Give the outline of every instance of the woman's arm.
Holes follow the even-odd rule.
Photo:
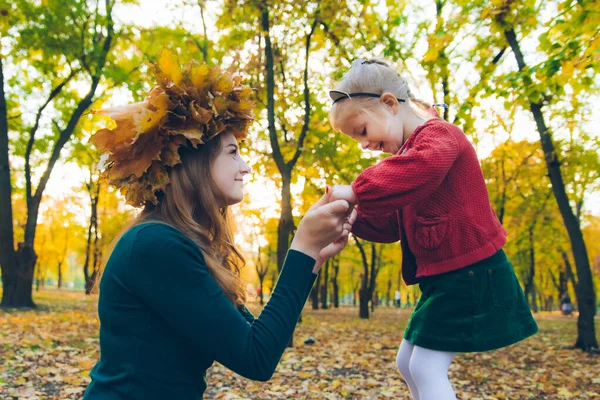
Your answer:
[[[249,309],[245,306],[241,306],[237,308],[239,312],[246,321],[251,324],[254,323],[254,322],[256,318]]]
[[[151,225],[139,231],[131,255],[130,265],[126,286],[151,307],[197,350],[214,357],[216,361],[247,378],[264,381],[271,377],[290,339],[316,275],[311,272],[316,260],[302,253],[290,250],[271,298],[258,318],[251,324],[229,300],[208,271],[201,253],[194,243],[175,230],[165,233],[168,228]]]

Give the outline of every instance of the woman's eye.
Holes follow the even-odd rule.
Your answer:
[[[230,152],[231,155],[235,155],[237,153],[237,149],[235,149],[231,151]]]

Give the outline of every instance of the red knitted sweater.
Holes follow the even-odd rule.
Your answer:
[[[419,277],[435,275],[463,268],[494,254],[505,245],[507,233],[500,223],[491,206],[479,161],[475,151],[463,132],[456,126],[439,119],[432,119],[417,128],[404,144],[397,154],[387,158],[363,171],[351,185],[358,199],[358,217],[351,232],[361,238],[371,241],[389,243],[400,240],[403,254],[402,273],[404,281],[409,285],[417,283]]]

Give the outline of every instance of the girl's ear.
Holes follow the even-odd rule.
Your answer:
[[[389,107],[394,115],[398,112],[399,104],[398,100],[397,100],[396,96],[389,92],[386,92],[382,94],[380,98],[380,102]]]

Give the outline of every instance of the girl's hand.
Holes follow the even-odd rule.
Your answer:
[[[347,201],[343,200],[339,200],[331,201],[331,195],[332,191],[328,188],[326,194],[316,203],[312,206],[301,221],[289,248],[302,252],[319,261],[319,253],[326,247],[341,238],[344,233],[347,235],[351,228],[351,224],[346,216],[349,212],[350,207]],[[338,244],[333,248],[341,250]],[[325,254],[338,254],[328,252]]]
[[[333,188],[331,196],[330,201],[341,200],[346,200],[352,208],[357,202],[357,198],[355,193],[350,185],[337,185]]]

